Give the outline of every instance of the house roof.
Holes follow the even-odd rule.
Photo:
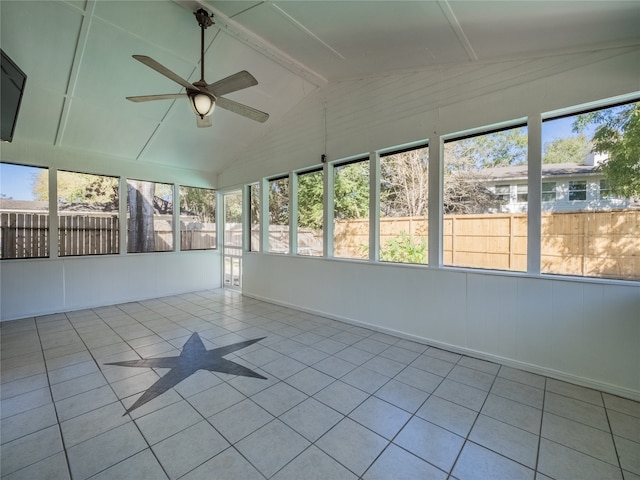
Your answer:
[[[598,173],[598,166],[581,165],[572,163],[565,163],[561,164],[542,164],[542,178],[583,175],[594,175]],[[517,166],[509,166],[488,168],[482,170],[483,175],[489,180],[493,181],[506,180],[525,180],[528,176],[528,165],[519,165]]]

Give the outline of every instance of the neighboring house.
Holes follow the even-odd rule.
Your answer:
[[[604,175],[597,167],[607,158],[607,154],[588,154],[583,165],[571,163],[542,165],[542,211],[573,211],[596,210],[610,210],[630,208],[638,208],[637,202],[611,195],[609,187]],[[518,213],[527,211],[528,190],[527,181],[527,165],[521,165],[483,169],[484,184],[504,202],[501,206],[501,212]]]

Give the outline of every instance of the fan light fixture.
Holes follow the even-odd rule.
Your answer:
[[[213,112],[215,105],[215,100],[213,97],[200,92],[195,91],[188,94],[191,106],[194,112],[203,120],[205,116],[209,116]]]

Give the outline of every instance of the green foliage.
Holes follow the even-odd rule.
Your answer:
[[[369,214],[369,175],[370,169],[368,161],[363,161],[336,167],[334,171],[334,215],[336,219],[344,219],[367,218]]]
[[[210,189],[191,187],[180,187],[180,205],[181,213],[196,215],[200,222],[205,223],[215,223],[215,208],[216,202],[215,191]]]
[[[427,264],[427,243],[425,237],[414,237],[402,230],[399,236],[388,241],[380,250],[380,260],[388,262],[404,263],[423,264]]]
[[[583,164],[586,156],[590,151],[589,143],[584,133],[579,135],[562,138],[557,138],[545,144],[545,153],[542,159],[543,164],[553,164],[568,163]]]
[[[322,171],[317,171],[310,173],[300,174],[298,177],[298,223],[301,228],[322,229],[323,223],[323,176]]]
[[[448,167],[459,170],[477,169],[515,165],[523,165],[527,163],[527,145],[528,140],[525,126],[478,136],[474,136],[445,144],[445,152]]]
[[[114,177],[62,171],[57,172],[57,195],[60,202],[70,204],[76,203],[96,205],[111,205],[117,208],[118,202],[118,178]],[[33,178],[32,190],[34,195],[37,200],[45,201],[48,200],[48,170],[42,170]]]
[[[272,225],[287,225],[289,221],[289,177],[269,181],[269,222]]]
[[[597,126],[592,139],[594,152],[608,153],[609,157],[601,166],[602,170],[606,176],[613,194],[626,198],[636,197],[640,196],[640,102],[579,115],[574,122],[573,130],[577,132],[584,130],[590,125]]]

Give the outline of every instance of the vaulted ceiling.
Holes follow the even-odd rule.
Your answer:
[[[277,125],[289,110],[320,87],[343,80],[438,68],[459,64],[484,63],[621,47],[640,44],[640,1],[484,1],[439,0],[435,1],[330,1],[320,0],[214,1],[170,0],[143,1],[81,0],[47,1],[1,0],[1,47],[29,77],[13,142],[32,142],[85,152],[107,154],[131,161],[217,172]],[[226,97],[269,113],[271,118],[263,125],[218,107],[213,113],[213,127],[197,129],[195,116],[184,99],[139,103],[128,102],[126,96],[184,92],[181,86],[131,58],[133,54],[147,55],[192,83],[200,78],[200,30],[192,12],[200,7],[214,14],[215,25],[205,31],[205,79],[210,83],[242,70],[249,70],[260,84],[231,94]]]

